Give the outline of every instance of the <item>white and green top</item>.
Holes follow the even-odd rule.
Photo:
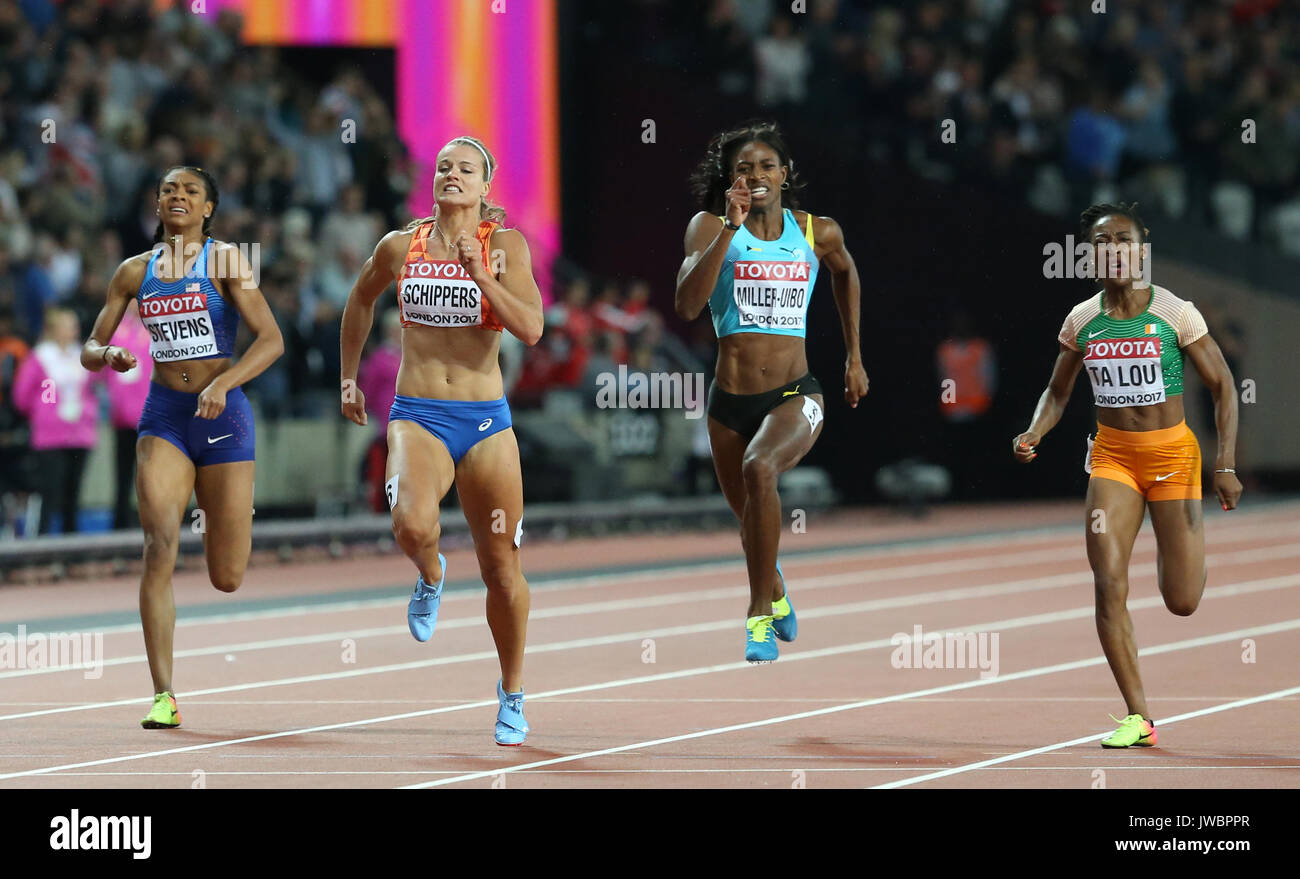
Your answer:
[[[1208,333],[1204,318],[1191,302],[1179,298],[1164,288],[1152,284],[1149,302],[1144,311],[1130,319],[1120,320],[1108,316],[1103,309],[1103,293],[1098,293],[1074,307],[1065,320],[1058,339],[1065,347],[1084,353],[1084,366],[1090,378],[1096,406],[1112,408],[1159,404],[1183,393],[1183,349]]]

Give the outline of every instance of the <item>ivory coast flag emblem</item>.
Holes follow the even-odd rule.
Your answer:
[[[1156,334],[1157,331],[1155,323],[1145,324],[1145,334]]]

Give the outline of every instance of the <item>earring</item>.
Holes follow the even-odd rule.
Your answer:
[[[787,190],[790,188],[790,184],[788,180],[781,184],[780,189],[783,190]]]

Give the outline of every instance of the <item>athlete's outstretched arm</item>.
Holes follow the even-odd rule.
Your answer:
[[[392,267],[398,258],[397,249],[404,251],[404,232],[393,230],[383,237],[363,266],[346,302],[341,321],[341,406],[343,415],[363,427],[367,422],[364,396],[356,382],[362,351],[373,324],[375,301],[395,278]]]
[[[96,319],[88,340],[84,343],[80,358],[82,367],[97,372],[107,365],[119,372],[125,372],[137,365],[136,358],[126,349],[108,344],[117,329],[129,303],[143,281],[146,264],[138,255],[124,260],[116,270],[110,282],[105,304]]]
[[[1060,349],[1049,384],[1039,399],[1029,428],[1013,440],[1013,451],[1018,460],[1027,463],[1037,456],[1036,447],[1041,440],[1060,420],[1071,394],[1083,360],[1082,352],[1076,351],[1061,344]]]
[[[675,295],[675,310],[678,316],[686,320],[696,319],[707,303],[717,282],[727,250],[735,232],[726,228],[717,217],[706,212],[699,212],[689,223],[685,238],[685,258],[678,273]]]
[[[846,248],[842,228],[830,217],[816,217],[814,221],[814,238],[822,252],[818,257],[831,273],[832,293],[840,319],[846,351],[845,374],[845,399],[854,409],[867,392],[869,382],[863,366],[860,339],[860,280],[853,258]]]
[[[522,234],[512,229],[501,229],[493,233],[489,259],[495,262],[499,250],[504,252],[504,263],[497,279],[491,270],[483,266],[480,245],[478,239],[462,233],[454,244],[461,264],[489,301],[495,314],[506,330],[529,346],[536,345],[543,333],[543,307],[540,293],[532,273],[530,250]]]
[[[216,377],[199,395],[196,413],[199,417],[214,418],[225,409],[225,394],[231,389],[239,387],[262,373],[284,353],[282,333],[263,295],[254,280],[252,269],[238,248],[227,244],[221,244],[225,251],[225,264],[231,267],[233,276],[224,279],[224,291],[233,301],[243,321],[254,336],[254,340],[239,359],[228,369]]]
[[[1225,469],[1235,469],[1235,452],[1238,424],[1238,403],[1235,380],[1217,344],[1208,333],[1183,349],[1194,365],[1202,380],[1213,395],[1218,439],[1214,483],[1216,492],[1224,509],[1230,510],[1236,507],[1242,491],[1242,486],[1235,473],[1218,472]]]

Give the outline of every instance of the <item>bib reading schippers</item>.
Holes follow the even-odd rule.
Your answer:
[[[1192,303],[1178,298],[1163,287],[1152,286],[1147,308],[1133,318],[1118,321],[1103,311],[1102,294],[1097,294],[1074,308],[1067,317],[1058,338],[1060,342],[1073,350],[1084,352],[1083,365],[1089,377],[1096,406],[1110,408],[1160,404],[1183,392],[1183,349],[1208,333],[1204,320]]]
[[[398,298],[402,325],[406,327],[417,326],[442,327],[478,327],[491,330],[500,330],[504,327],[495,316],[486,297],[458,261],[432,258],[428,254],[429,237],[432,231],[432,223],[425,223],[414,232],[400,279]],[[499,225],[483,221],[475,234],[481,244],[483,259],[486,267],[488,243]]]

